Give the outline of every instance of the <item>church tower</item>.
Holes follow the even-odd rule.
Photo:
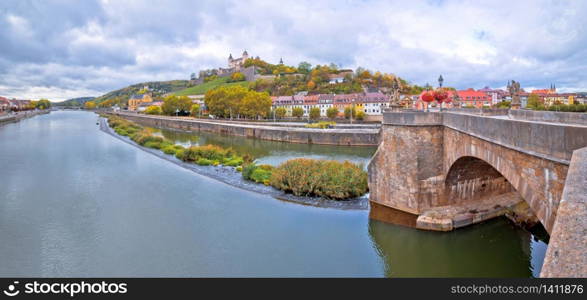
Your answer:
[[[249,56],[246,50],[245,49],[242,55],[242,59],[243,63],[249,58]]]

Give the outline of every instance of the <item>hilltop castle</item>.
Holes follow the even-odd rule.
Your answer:
[[[245,61],[250,57],[245,49],[241,57],[236,59],[233,59],[232,54],[229,55],[228,60],[228,69],[232,69],[237,71],[241,69],[244,65]]]

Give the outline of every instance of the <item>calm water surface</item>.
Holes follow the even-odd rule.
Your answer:
[[[246,153],[255,157],[260,164],[264,164],[277,165],[289,159],[301,157],[320,159],[327,159],[343,161],[348,160],[366,166],[377,149],[376,147],[366,146],[360,146],[346,147],[327,145],[297,144],[262,140],[236,136],[222,135],[205,132],[188,132],[159,128],[147,127],[157,135],[163,136],[177,144],[185,146],[218,145],[226,148],[231,147],[240,153]]]
[[[448,233],[427,232],[370,220],[367,211],[345,211],[304,206],[280,201],[267,196],[238,189],[198,175],[140,150],[100,131],[96,124],[97,116],[87,112],[54,112],[0,127],[0,268],[0,276],[256,276],[510,276],[527,277],[539,274],[546,246],[531,235],[500,219]],[[267,149],[259,148],[276,162],[292,152],[331,157],[366,157],[362,150],[338,149],[336,153],[313,151],[321,147],[299,147],[287,144]]]

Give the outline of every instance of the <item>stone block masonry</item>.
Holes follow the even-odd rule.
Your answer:
[[[379,129],[372,128],[362,129],[314,129],[294,127],[270,126],[266,126],[255,124],[250,125],[241,123],[215,122],[198,119],[189,119],[161,116],[152,116],[128,113],[115,113],[118,115],[125,118],[145,125],[152,126],[178,129],[188,131],[202,131],[228,135],[241,136],[266,140],[296,143],[316,144],[350,146],[377,146],[379,142]]]

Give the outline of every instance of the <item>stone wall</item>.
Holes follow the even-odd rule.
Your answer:
[[[336,145],[357,146],[376,146],[379,142],[379,133],[377,129],[317,129],[282,127],[277,127],[254,125],[248,125],[237,123],[210,122],[202,120],[192,119],[183,119],[159,116],[150,116],[137,114],[121,113],[116,113],[120,116],[139,123],[151,126],[171,128],[179,129],[187,131],[203,131],[221,134],[247,137],[267,140],[298,143]]]
[[[370,192],[370,200],[376,203],[408,212],[418,214],[422,208],[432,205],[438,198],[439,186],[443,182],[437,180],[442,174],[443,136],[443,126],[434,125],[434,115],[415,114],[411,116],[403,116],[399,114],[385,116],[381,132],[381,142],[368,167]],[[405,118],[412,120],[412,126],[397,125],[409,122]]]
[[[518,120],[536,121],[545,122],[549,122],[570,124],[587,125],[587,113],[560,112],[548,111],[519,110],[510,110],[509,114],[510,118]]]
[[[568,173],[556,219],[541,272],[541,277],[574,277],[587,278],[587,253],[586,249],[587,245],[587,147],[579,150],[574,151]]]

